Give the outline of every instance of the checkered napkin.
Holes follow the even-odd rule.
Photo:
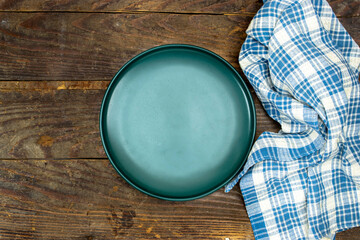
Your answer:
[[[360,90],[359,81],[360,49],[337,19],[327,2],[323,0],[267,0],[252,21],[247,31],[248,36],[242,47],[239,60],[242,69],[255,90],[269,116],[280,123],[281,129],[278,133],[264,132],[255,143],[251,151],[244,169],[237,178],[226,186],[227,192],[240,180],[240,186],[256,239],[334,239],[336,232],[360,225]]]

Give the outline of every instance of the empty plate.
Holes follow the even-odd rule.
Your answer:
[[[115,169],[126,181],[139,190],[149,195],[162,199],[179,201],[195,199],[211,193],[222,187],[233,178],[243,165],[253,142],[256,126],[255,108],[249,91],[240,76],[230,64],[214,53],[199,47],[188,45],[165,45],[150,49],[133,58],[121,68],[110,83],[103,100],[100,116],[100,131],[105,151]]]

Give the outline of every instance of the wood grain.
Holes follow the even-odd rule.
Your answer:
[[[239,50],[246,36],[245,31],[251,19],[247,16],[160,14],[102,14],[76,13],[0,13],[0,80],[41,80],[45,81],[60,80],[110,80],[122,65],[137,54],[149,48],[162,44],[181,43],[197,45],[213,51],[226,59],[240,72],[237,60]],[[358,43],[360,43],[360,18],[343,18],[341,20],[345,27]]]
[[[0,10],[5,11],[52,11],[105,12],[123,12],[136,11],[147,12],[190,13],[217,14],[241,14],[254,15],[262,5],[262,0],[199,0],[195,1],[191,0],[180,0],[176,1],[168,0],[124,0],[120,1],[108,0],[93,1],[87,0],[45,0],[41,1],[31,0],[26,1],[16,0],[4,0],[0,2]],[[360,12],[360,4],[359,0],[349,0],[345,1],[341,0],[329,0],[330,4],[337,16],[342,17],[359,16]]]
[[[57,158],[106,158],[101,143],[98,120],[101,102],[107,86],[109,82],[100,81],[21,81],[0,81],[0,159]],[[257,129],[256,136],[266,130],[276,131],[279,129],[277,123],[269,118],[265,113],[258,100],[254,95],[257,114]]]
[[[115,171],[107,160],[72,159],[67,161],[45,160],[0,160],[0,239],[148,239],[253,239],[252,230],[238,186],[226,195],[222,189],[204,198],[187,202],[172,202],[156,199],[148,196],[129,186]],[[360,228],[338,234],[337,239],[359,239]]]
[[[152,198],[130,187],[113,169],[107,160],[84,160],[63,161],[43,160],[0,161],[0,239],[160,239],[223,239],[227,237],[231,239],[253,239],[250,223],[238,188],[227,194],[222,189],[211,195],[198,200],[185,202],[171,202]]]
[[[198,45],[213,50],[237,66],[237,57],[241,44],[245,37],[245,31],[252,17],[234,16],[182,15],[174,14],[114,14],[62,13],[0,13],[0,80],[110,80],[117,71],[124,63],[137,54],[147,49],[158,45],[172,43],[184,43]]]

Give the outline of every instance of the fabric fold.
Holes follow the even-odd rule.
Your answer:
[[[239,58],[240,66],[253,87],[264,108],[269,116],[280,123],[281,129],[279,133],[264,132],[254,144],[243,170],[224,190],[229,191],[240,179],[240,186],[256,239],[334,239],[336,232],[360,225],[360,89],[359,85],[360,49],[338,20],[325,0],[267,0],[251,22],[247,30],[248,36],[242,47]]]

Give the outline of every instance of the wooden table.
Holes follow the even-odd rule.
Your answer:
[[[176,43],[194,44],[212,50],[226,59],[240,72],[237,60],[238,53],[246,36],[245,31],[250,21],[262,4],[258,0],[124,0],[120,1],[102,0],[45,0],[41,1],[1,0],[0,5],[0,195],[0,239],[253,239],[252,230],[238,186],[227,195],[222,189],[202,199],[186,202],[171,202],[159,200],[143,194],[129,186],[115,171],[109,163],[101,144],[98,125],[98,116],[102,98],[111,78],[124,63],[137,54],[147,49],[161,44]],[[360,41],[360,0],[331,0],[331,5],[344,26],[359,45]],[[257,136],[264,131],[279,131],[279,125],[267,116],[252,90],[257,112]],[[337,239],[360,239],[360,228],[339,233]]]

